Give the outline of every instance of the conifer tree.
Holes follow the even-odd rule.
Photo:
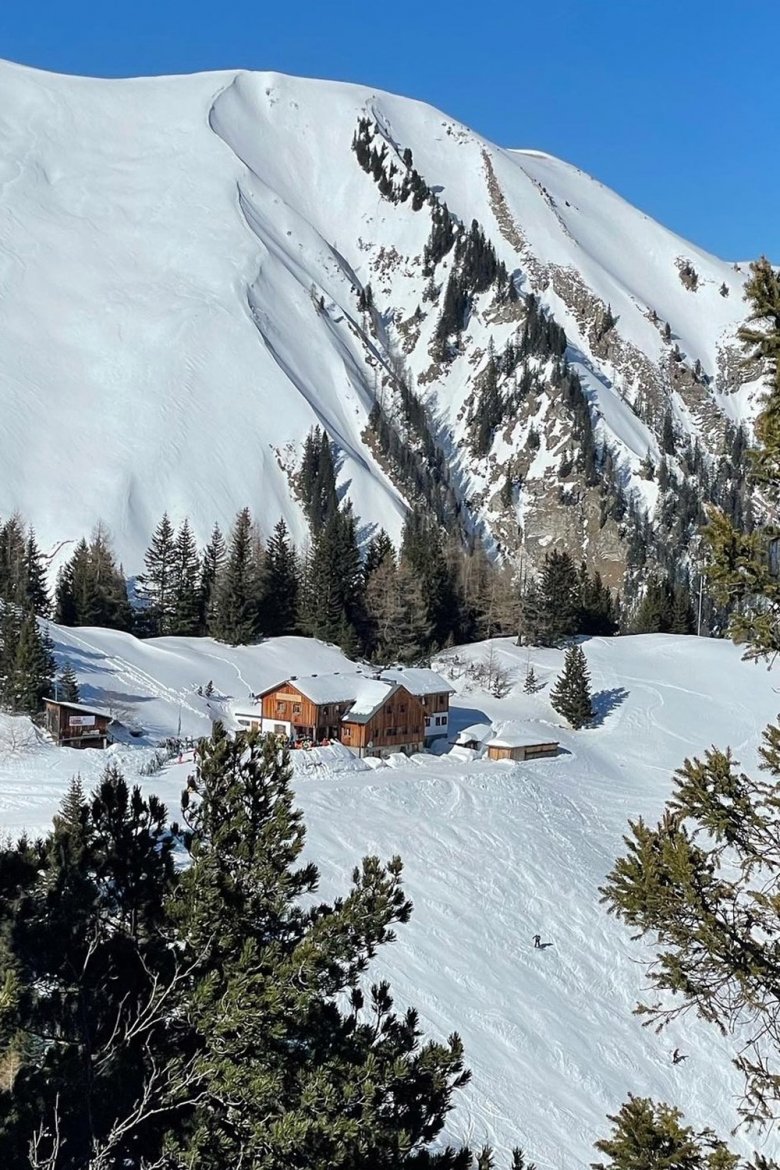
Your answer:
[[[51,693],[55,667],[51,641],[47,631],[40,632],[35,615],[31,612],[25,614],[14,607],[6,606],[2,626],[2,687],[0,691],[0,700],[5,709],[18,714],[36,715],[40,710],[43,698]]]
[[[174,529],[166,511],[158,524],[144,558],[145,571],[138,578],[138,593],[146,607],[143,614],[143,623],[146,633],[153,636],[170,634],[174,621],[176,601],[177,565],[176,540]]]
[[[217,599],[221,585],[222,576],[227,559],[227,551],[222,533],[219,527],[216,523],[203,553],[198,592],[199,633],[211,633],[215,620]]]
[[[80,695],[77,677],[70,662],[66,662],[65,666],[60,673],[57,680],[56,689],[57,693],[56,697],[61,701],[71,703],[80,703]]]
[[[711,1131],[695,1132],[692,1127],[682,1124],[682,1115],[678,1109],[665,1105],[657,1105],[649,1099],[630,1096],[618,1114],[607,1118],[614,1126],[612,1137],[596,1142],[596,1148],[610,1160],[593,1164],[593,1170],[695,1170],[736,1170],[739,1161]]]
[[[267,544],[262,579],[260,610],[263,632],[270,637],[287,635],[295,632],[298,603],[298,567],[296,555],[284,519],[279,519]]]
[[[219,727],[200,753],[195,797],[185,809],[191,829],[191,865],[183,872],[175,909],[185,960],[197,964],[197,982],[188,998],[198,1043],[195,1073],[202,1093],[183,1141],[188,1163],[209,1170],[238,1166],[383,1167],[467,1167],[470,1158],[424,1150],[440,1131],[455,1089],[466,1082],[460,1040],[454,1034],[447,1044],[422,1043],[415,1011],[397,1014],[386,982],[363,992],[360,977],[379,946],[393,937],[394,924],[407,921],[411,908],[400,885],[401,865],[397,857],[386,866],[368,857],[354,874],[351,892],[330,907],[311,900],[319,878],[314,864],[301,861],[305,834],[300,813],[293,807],[288,756],[269,738],[263,744],[254,733],[231,741]]]
[[[133,617],[127,594],[127,587],[121,568],[116,565],[108,536],[104,528],[98,525],[89,544],[84,538],[78,543],[71,559],[59,572],[55,592],[55,619],[58,623],[70,626],[93,625],[122,630],[131,630]]]
[[[40,617],[48,617],[50,613],[50,600],[46,580],[46,574],[34,531],[30,528],[26,537],[24,560],[24,595],[22,602]]]
[[[170,633],[182,636],[195,636],[200,630],[200,600],[199,591],[200,563],[195,539],[188,521],[186,517],[176,535],[173,551],[172,578],[172,611],[170,623]]]
[[[6,600],[18,605],[25,605],[27,582],[27,546],[22,519],[15,514],[0,527],[0,599]]]
[[[580,729],[592,721],[594,716],[590,686],[590,678],[585,655],[580,645],[573,645],[565,653],[563,669],[550,693],[550,702],[554,709],[566,719],[575,730]]]
[[[529,664],[524,680],[523,689],[526,694],[534,694],[538,692],[540,688],[540,683],[532,665]]]
[[[237,516],[232,531],[226,563],[217,599],[213,633],[218,639],[233,645],[244,645],[254,642],[259,635],[258,601],[260,588],[252,521],[249,509],[245,507]]]

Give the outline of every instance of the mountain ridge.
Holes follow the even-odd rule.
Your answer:
[[[578,548],[617,585],[627,562],[621,520],[603,522],[606,454],[614,465],[610,483],[640,510],[657,510],[658,489],[641,474],[644,461],[660,464],[663,417],[669,412],[678,445],[697,442],[712,460],[722,452],[726,424],[748,423],[755,411],[756,381],[742,387],[735,340],[745,274],[666,230],[581,170],[541,152],[502,149],[426,104],[361,86],[239,71],[138,79],[76,79],[0,63],[2,171],[0,175],[0,399],[13,419],[1,440],[0,515],[18,510],[36,526],[44,546],[77,539],[100,518],[108,524],[128,571],[135,572],[161,511],[191,519],[200,541],[248,502],[270,528],[283,515],[299,543],[306,541],[306,523],[291,486],[304,437],[314,424],[324,428],[338,448],[341,494],[349,494],[369,533],[382,524],[397,540],[411,491],[389,460],[379,461],[368,423],[375,403],[423,463],[397,404],[402,379],[425,407],[432,435],[450,469],[458,515],[466,531],[481,532],[493,550],[536,562],[552,540]],[[501,304],[495,281],[473,295],[444,357],[432,358],[448,286],[460,263],[451,244],[426,274],[425,250],[445,204],[458,236],[475,220],[519,300]],[[492,427],[482,427],[485,379],[491,351],[501,358],[526,325],[528,294],[566,331],[566,358],[528,354],[496,378]],[[577,374],[597,449],[599,483],[582,479],[576,384],[561,397],[553,385],[556,359]],[[382,164],[360,165],[353,145],[362,118],[370,126],[369,152],[385,153]],[[67,501],[45,484],[70,482]],[[402,185],[418,181],[419,209]],[[516,394],[524,374],[534,385]],[[370,288],[372,307],[358,307]]]

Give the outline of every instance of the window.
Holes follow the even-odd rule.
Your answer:
[[[351,728],[347,726],[342,728],[342,734],[345,739],[351,739]]]
[[[287,731],[285,725],[278,723],[274,725],[274,734],[279,735],[286,735]]]
[[[400,714],[401,714],[405,713],[406,707],[405,709],[405,705],[401,704],[398,709]]]
[[[292,707],[293,715],[301,715],[301,705],[296,703]]]
[[[392,737],[396,735],[396,730],[393,726],[386,729],[385,734],[388,737]]]
[[[281,700],[277,700],[276,705],[276,711],[277,715],[286,715],[287,709],[287,703]]]

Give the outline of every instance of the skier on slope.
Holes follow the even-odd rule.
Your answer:
[[[537,934],[533,936],[533,943],[535,949],[541,949],[541,935]]]

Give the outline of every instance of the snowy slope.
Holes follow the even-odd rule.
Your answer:
[[[437,1034],[461,1031],[474,1077],[448,1122],[453,1139],[494,1140],[504,1149],[519,1140],[544,1170],[573,1170],[591,1162],[592,1144],[629,1090],[678,1102],[696,1125],[712,1124],[725,1134],[735,1121],[734,1098],[739,1083],[726,1063],[724,1042],[691,1019],[660,1038],[642,1028],[630,1011],[642,988],[641,952],[598,903],[598,887],[619,851],[627,817],[656,815],[670,789],[670,775],[686,755],[699,754],[712,743],[731,745],[745,769],[754,769],[759,731],[776,713],[777,699],[766,671],[740,662],[738,650],[724,642],[656,635],[585,642],[602,723],[578,734],[560,727],[548,701],[549,683],[562,663],[559,651],[531,651],[531,662],[546,688],[532,698],[521,693],[529,653],[504,639],[494,643],[497,658],[513,672],[514,688],[500,701],[468,686],[468,664],[485,656],[485,645],[448,652],[443,663],[457,688],[451,731],[488,719],[540,720],[565,749],[557,758],[516,765],[480,761],[465,749],[398,760],[374,770],[341,751],[296,752],[296,794],[306,813],[310,854],[321,868],[324,895],[344,889],[355,861],[367,851],[402,855],[415,914],[371,972],[390,979],[400,1001],[418,1005],[424,1029]],[[336,649],[298,638],[232,650],[207,641],[168,639],[146,642],[106,631],[53,629],[59,658],[72,661],[87,701],[113,707],[149,734],[110,749],[132,779],[152,751],[146,744],[163,733],[202,733],[227,702],[287,675],[348,668]],[[35,742],[26,720],[0,720],[0,829],[44,829],[75,768],[89,787],[105,761],[101,752],[76,753]],[[188,757],[142,783],[163,796],[174,816],[191,761]],[[216,692],[210,704],[195,692],[211,678]],[[537,931],[553,945],[539,953],[529,944]],[[675,1067],[669,1058],[677,1045],[689,1058]],[[778,1152],[777,1136],[764,1152]]]
[[[429,347],[440,304],[428,306],[417,339],[401,332],[423,300],[422,252],[431,228],[431,211],[384,199],[349,147],[360,117],[368,116],[395,158],[408,146],[426,183],[465,225],[477,218],[523,291],[535,291],[563,323],[588,383],[598,433],[632,474],[656,441],[634,409],[638,393],[647,392],[650,415],[659,411],[657,379],[669,394],[664,343],[648,312],[668,321],[689,365],[698,360],[711,380],[703,408],[739,419],[754,410],[753,390],[738,391],[719,374],[719,351],[734,344],[745,274],[683,242],[575,168],[534,152],[500,150],[429,106],[362,87],[244,72],[136,80],[90,80],[45,74],[5,63],[0,73],[0,516],[18,509],[37,527],[43,546],[78,539],[100,518],[109,525],[128,573],[137,572],[152,529],[166,507],[176,522],[189,514],[202,541],[215,520],[227,525],[237,509],[249,503],[267,529],[283,514],[299,541],[305,537],[303,517],[289,487],[309,427],[322,425],[339,448],[340,482],[368,526],[382,524],[397,537],[407,504],[363,439],[368,413],[392,360],[402,357],[427,400],[464,499],[489,526],[492,467],[467,452],[465,409],[491,338],[498,352],[518,327],[517,320],[496,320],[480,297],[459,360],[432,374]],[[596,354],[590,334],[593,318],[608,303],[616,313],[617,348]],[[358,313],[356,293],[370,281],[378,313],[372,324]],[[694,263],[701,285],[695,293],[683,288],[676,265],[681,256]],[[698,434],[703,420],[671,396],[679,425]],[[499,462],[525,441],[522,429],[495,452]],[[538,479],[556,463],[551,453],[537,464]],[[436,271],[439,284],[447,281],[448,259]]]

